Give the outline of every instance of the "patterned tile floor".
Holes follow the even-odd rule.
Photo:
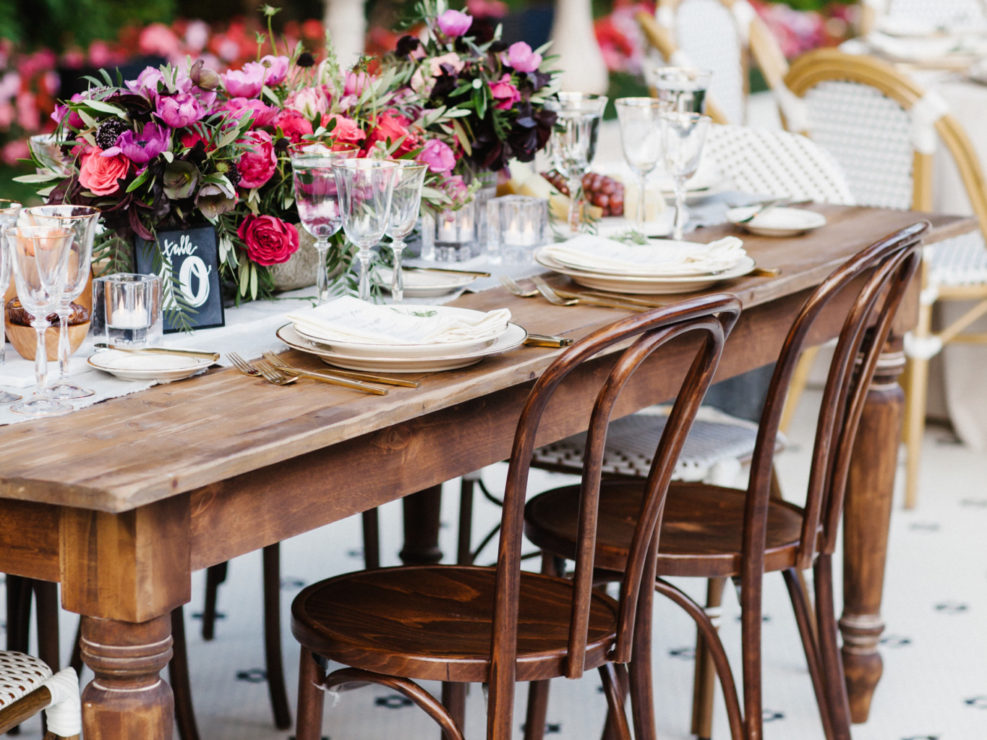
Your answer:
[[[987,530],[987,458],[953,442],[948,431],[932,426],[926,434],[919,509],[912,512],[894,510],[884,605],[887,627],[881,644],[885,668],[868,723],[853,728],[858,740],[983,740],[987,735],[987,556],[983,533]],[[214,642],[204,643],[197,634],[198,620],[188,616],[195,705],[202,737],[212,740],[258,740],[291,736],[272,727],[264,683],[260,619],[260,559],[256,554],[236,560],[220,593],[221,619]],[[765,736],[770,740],[814,740],[822,736],[800,645],[780,578],[767,582],[765,624]],[[428,720],[400,697],[370,688],[327,698],[325,735],[333,740],[361,740],[433,738],[438,735]],[[673,740],[688,738],[693,636],[688,622],[675,608],[659,602],[655,620],[656,648],[654,658],[661,737]],[[358,520],[340,523],[284,544],[283,607],[286,625],[290,600],[306,582],[361,565]],[[605,710],[595,673],[579,681],[554,681],[547,738],[586,740],[597,737]],[[793,496],[803,480],[815,394],[810,393],[800,410],[792,436],[794,446],[780,459],[781,478]],[[384,558],[394,563],[400,540],[400,510],[390,505],[382,513]],[[739,631],[736,602],[728,596],[722,632],[737,666]],[[483,737],[483,693],[477,689],[470,692],[468,737]],[[297,651],[286,626],[283,639],[293,702]],[[191,615],[201,607],[202,579],[199,573],[194,582]],[[727,738],[722,712],[718,705],[713,738]],[[21,735],[26,740],[40,737],[37,723],[32,721]],[[455,522],[455,496],[449,496],[444,521]],[[452,550],[453,527],[449,524],[442,533],[447,553]],[[64,615],[63,635],[74,634],[75,617]],[[477,517],[496,518],[495,508],[482,506]],[[504,472],[497,466],[484,473],[493,483]],[[545,480],[533,481],[535,491]]]

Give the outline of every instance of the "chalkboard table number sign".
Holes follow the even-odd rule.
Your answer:
[[[157,231],[157,249],[150,243],[142,239],[137,239],[135,259],[137,273],[158,274],[162,280],[163,325],[165,333],[199,328],[223,326],[225,322],[219,277],[219,255],[215,229],[207,226],[185,230]]]

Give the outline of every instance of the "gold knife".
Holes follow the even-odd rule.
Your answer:
[[[545,335],[533,333],[528,333],[523,345],[530,346],[556,348],[566,347],[572,344],[574,340],[569,337],[550,335]]]
[[[293,367],[281,367],[277,369],[289,375],[303,377],[327,383],[362,391],[370,394],[382,396],[387,395],[388,391],[384,389],[369,385],[360,381],[347,379],[328,373],[323,373],[298,369]]]
[[[93,345],[97,349],[110,349],[123,352],[139,354],[145,353],[174,355],[207,359],[217,363],[221,354],[213,352],[174,348],[156,347],[145,347],[139,348],[122,346],[103,342],[98,342]]]
[[[401,379],[354,371],[347,371],[334,368],[330,371],[332,375],[351,379],[402,387],[416,388],[420,387],[420,382],[416,380]],[[279,367],[292,367],[282,359],[273,353],[269,352],[264,352],[264,357]]]
[[[476,271],[448,268],[413,266],[405,266],[401,269],[415,271],[424,271],[445,273],[449,273],[458,275],[480,277],[490,277],[491,273],[484,271]]]
[[[560,297],[568,299],[577,299],[584,304],[618,309],[635,312],[642,312],[648,310],[649,306],[644,306],[627,301],[622,298],[618,299],[609,299],[599,298],[595,296],[554,288],[554,290]]]
[[[584,296],[610,300],[631,304],[638,306],[652,308],[658,308],[669,304],[664,302],[631,296],[624,294],[617,294],[600,291],[583,291],[572,294],[583,299]]]

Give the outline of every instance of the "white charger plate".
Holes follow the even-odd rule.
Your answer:
[[[165,383],[186,378],[203,371],[213,363],[210,359],[151,353],[130,353],[109,349],[96,352],[88,358],[88,364],[95,369],[112,374],[121,379],[137,381],[153,381]]]
[[[539,250],[535,254],[535,258],[538,263],[551,270],[567,276],[575,282],[585,287],[612,292],[655,295],[685,293],[699,291],[722,281],[742,276],[754,269],[755,263],[748,255],[731,269],[716,273],[671,277],[660,277],[602,274],[573,269],[561,264]]]
[[[405,358],[429,357],[435,354],[437,347],[441,348],[444,354],[450,354],[480,349],[494,342],[507,331],[509,325],[505,325],[499,333],[453,342],[418,344],[379,343],[346,341],[321,334],[315,329],[295,324],[294,327],[299,334],[331,351],[337,356],[382,358],[382,357]],[[390,305],[391,309],[405,313],[436,312],[452,316],[459,315],[463,317],[485,313],[476,310],[447,306],[421,305]]]
[[[346,369],[398,373],[432,372],[462,368],[476,363],[489,356],[509,351],[521,346],[527,336],[525,329],[517,324],[509,323],[506,332],[487,346],[469,351],[448,353],[445,346],[432,345],[433,355],[419,357],[369,356],[357,357],[342,355],[301,335],[292,324],[286,324],[277,330],[276,337],[293,349],[318,356],[325,363]]]
[[[827,223],[825,216],[816,212],[804,209],[781,207],[771,208],[754,216],[750,221],[741,223],[742,219],[749,217],[756,210],[756,206],[732,208],[727,213],[727,219],[732,223],[754,234],[768,236],[793,236],[820,228]]]
[[[476,280],[476,276],[466,275],[458,275],[446,272],[430,271],[426,269],[403,270],[404,293],[406,297],[434,297],[444,295],[463,288]],[[388,268],[377,268],[377,281],[385,289],[390,290],[392,271]]]
[[[566,255],[548,254],[552,247],[548,245],[544,256],[572,270],[596,275],[619,276],[623,277],[631,274],[630,270],[633,269],[636,277],[661,278],[716,274],[733,269],[745,259],[746,255],[739,257],[734,264],[714,271],[690,269],[687,263],[676,263],[661,265],[640,264],[630,268],[619,266],[602,266],[579,264],[578,260],[566,259]],[[646,246],[660,247],[664,246],[689,250],[707,244],[664,238],[650,240]],[[644,245],[640,249],[647,249]]]

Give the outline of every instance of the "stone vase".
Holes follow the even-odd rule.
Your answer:
[[[271,266],[270,271],[273,278],[276,291],[283,292],[316,285],[316,267],[318,263],[318,253],[315,247],[315,240],[301,225],[297,226],[299,237],[299,248],[296,252],[287,262]],[[330,271],[329,278],[330,283],[344,271],[341,265]]]

